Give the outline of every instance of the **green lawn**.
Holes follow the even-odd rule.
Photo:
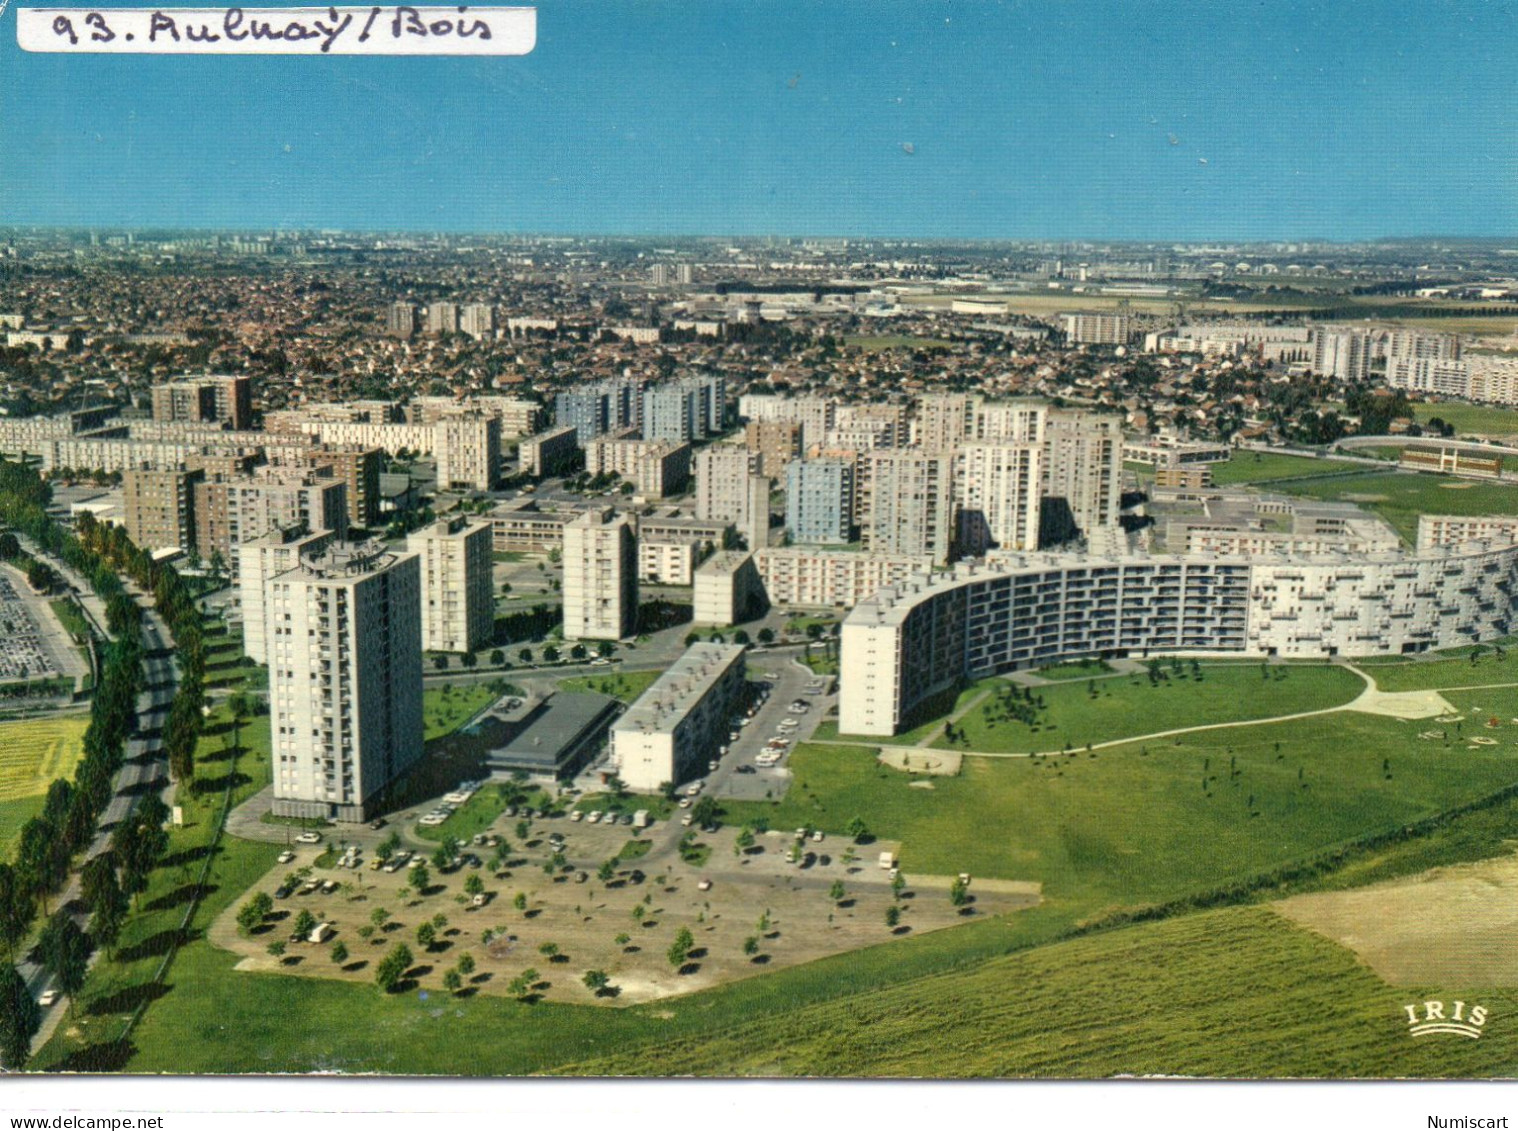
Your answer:
[[[422,839],[438,842],[450,837],[461,843],[469,843],[476,834],[487,831],[507,808],[506,796],[494,785],[488,783],[440,825],[428,827],[418,826],[413,831]],[[523,804],[538,811],[550,803],[549,795],[540,790],[533,790],[527,794]]]
[[[1150,744],[1131,744],[1098,753],[1038,758],[966,758],[959,776],[926,778],[932,789],[913,787],[910,776],[879,766],[871,749],[802,744],[791,758],[793,783],[781,802],[724,803],[730,823],[767,819],[772,828],[815,826],[840,836],[855,815],[878,837],[901,841],[904,870],[1041,880],[1051,900],[1085,914],[1102,907],[1161,901],[1235,877],[1262,872],[1364,834],[1423,816],[1518,782],[1518,746],[1477,749],[1417,740],[1418,724],[1345,712],[1286,723],[1243,725]]]
[[[1457,435],[1503,436],[1518,433],[1518,410],[1481,405],[1444,403],[1440,404],[1420,404],[1415,406],[1414,415],[1418,423],[1425,424],[1436,417],[1455,427]]]
[[[637,698],[663,674],[661,670],[647,671],[617,671],[606,674],[581,676],[563,679],[557,683],[560,690],[571,692],[596,692],[629,703]]]
[[[861,1075],[906,1071],[890,1050],[971,1007],[1005,1014],[1040,989],[1007,974],[1008,962],[1029,961],[1034,972],[1055,968],[1101,992],[1100,962],[1059,946],[1002,959],[1008,951],[1047,941],[1103,908],[1138,903],[1305,854],[1367,826],[1383,827],[1518,777],[1507,756],[1425,751],[1385,783],[1379,752],[1406,749],[1409,725],[1372,717],[1335,716],[1332,734],[1297,724],[1244,727],[1211,735],[1211,746],[1036,761],[971,759],[961,779],[936,779],[934,791],[909,788],[905,776],[877,769],[867,752],[812,747],[798,754],[797,803],[757,807],[778,825],[834,823],[807,797],[854,791],[835,806],[844,823],[857,807],[885,837],[905,833],[907,871],[948,871],[968,857],[978,875],[995,874],[972,857],[998,851],[1012,875],[1045,879],[1047,903],[1035,910],[890,943],[681,998],[620,1010],[512,1003],[489,995],[443,1002],[439,994],[386,997],[370,986],[234,971],[236,957],[196,940],[181,950],[169,976],[170,991],[152,1005],[136,1033],[131,1058],[75,1058],[70,1067],[125,1067],[136,1072],[360,1072],[516,1074],[617,1062],[620,1071],[678,1072],[688,1049],[714,1048],[711,1071],[746,1072],[765,1054],[776,1073],[842,1071],[826,1058],[785,1059],[791,1046],[761,1040],[754,1026],[796,1024],[797,1041],[828,1042]],[[1105,945],[1115,954],[1153,954],[1152,963],[1121,959],[1112,977],[1196,975],[1196,985],[1177,984],[1178,1001],[1249,1016],[1279,996],[1282,1015],[1306,1027],[1284,1031],[1279,1042],[1215,1041],[1198,1034],[1232,1033],[1221,1014],[1203,1012],[1198,1029],[1131,1065],[1165,1067],[1166,1056],[1219,1057],[1206,1071],[1271,1072],[1274,1055],[1334,1067],[1344,1024],[1296,1002],[1293,994],[1313,994],[1316,1010],[1338,1008],[1317,966],[1296,957],[1297,980],[1263,972],[1270,965],[1226,927],[1248,910],[1114,932],[1070,946]],[[1003,1070],[1062,1074],[1122,1071],[1125,1053],[1149,1048],[1145,1030],[1126,1043],[1115,1037],[1147,1012],[1119,1003],[1063,1028],[1040,1008],[1025,1040],[960,1042],[953,1057],[964,1073],[989,1071],[987,1057],[1007,1048]],[[1518,830],[1518,805],[1469,818],[1439,856],[1437,839],[1400,844],[1364,864],[1394,874],[1446,858],[1474,858]],[[276,847],[231,841],[217,861],[217,888],[201,918],[232,903],[265,866]],[[1212,939],[1261,982],[1205,962],[1176,962],[1173,941],[1191,930]],[[1211,801],[1198,790],[1203,756],[1226,778],[1226,744],[1239,754],[1240,785],[1219,784]],[[900,1041],[862,1042],[855,1021],[879,1010],[892,1018]],[[1351,1061],[1359,1072],[1432,1072],[1416,1062]],[[1048,1041],[1053,1027],[1071,1037],[1110,1020],[1109,1039]],[[1242,816],[1243,790],[1259,793],[1261,818]],[[1041,1042],[1053,1067],[1018,1067]],[[1142,950],[1145,932],[1172,930],[1155,949]],[[1397,1030],[1383,1045],[1389,1056],[1410,1045]],[[1254,1058],[1227,1062],[1219,1050],[1244,1048]],[[1480,1071],[1453,1061],[1434,1066],[1449,1074]],[[1306,791],[1295,780],[1298,766],[1308,770]],[[741,1029],[745,1048],[728,1053]]]
[[[1401,1007],[1413,994],[1386,985],[1356,961],[1352,953],[1259,907],[1229,909],[1070,941],[988,961],[932,979],[902,982],[868,995],[750,1019],[724,1030],[665,1040],[566,1066],[564,1071],[593,1075],[754,1076],[1104,1077],[1118,1075],[1178,1075],[1208,1077],[1483,1077],[1508,1075],[1518,1053],[1518,1032],[1490,1027],[1482,1040],[1410,1040]],[[1509,1013],[1518,1003],[1518,991],[1451,986],[1439,992]]]
[[[201,1009],[201,987],[186,984],[180,975],[185,964],[193,966],[198,952],[212,951],[202,937],[205,925],[271,866],[281,847],[223,838],[217,849],[211,849],[229,776],[234,772],[230,754],[229,716],[224,705],[212,713],[196,751],[200,790],[180,789],[175,802],[184,808],[185,826],[170,829],[168,850],[124,928],[114,957],[96,962],[82,993],[73,1026],[62,1026],[36,1056],[30,1067],[87,1071],[125,1068],[126,1052],[116,1043],[131,1013],[141,1004],[152,1002],[132,1040],[135,1045],[158,1040],[168,1048],[182,1049],[182,1034],[162,1026],[158,1011],[179,1007],[195,1013]],[[235,805],[269,782],[269,718],[259,716],[241,728],[242,749],[233,775]],[[215,853],[208,880],[209,889],[161,989],[151,981],[179,926],[207,850]],[[231,1014],[223,1014],[214,1023],[224,1028]]]
[[[641,810],[646,810],[653,821],[667,821],[676,810],[677,805],[661,796],[629,793],[619,798],[609,793],[590,793],[579,798],[572,808],[584,813],[595,811],[609,812],[621,815],[631,815]]]
[[[1467,650],[1464,656],[1438,659],[1363,664],[1362,669],[1375,680],[1379,690],[1392,692],[1491,685],[1505,683],[1518,683],[1518,650],[1507,648],[1500,660],[1488,647],[1473,663]]]
[[[92,630],[76,602],[71,598],[54,599],[49,602],[50,607],[64,629],[78,641],[85,641],[91,636]]]
[[[1518,486],[1469,480],[1434,474],[1383,472],[1372,471],[1368,474],[1302,483],[1284,482],[1277,485],[1283,492],[1327,500],[1352,501],[1382,516],[1411,544],[1415,542],[1418,519],[1421,514],[1479,515],[1518,513]]]
[[[6,800],[0,800],[0,860],[9,861],[20,831],[27,821],[41,813],[44,801],[44,794],[38,793],[33,795]]]
[[[1113,670],[1110,665],[1099,659],[1083,659],[1056,664],[1037,669],[1034,674],[1043,679],[1053,681],[1080,680],[1111,673]]]
[[[427,687],[423,692],[424,742],[450,734],[502,695],[508,692],[499,688],[498,681]]]
[[[44,795],[53,781],[59,778],[71,778],[82,754],[83,737],[88,725],[88,716],[80,714],[0,722],[0,859],[8,859],[14,839],[26,821],[40,812]]]
[[[957,723],[954,743],[941,738],[932,743],[937,748],[995,752],[1053,751],[1192,726],[1254,720],[1339,706],[1352,700],[1365,688],[1361,678],[1335,665],[1274,665],[1263,679],[1261,665],[1199,665],[1201,679],[1194,677],[1190,663],[1160,667],[1165,678],[1151,685],[1147,674],[1069,681],[1027,691],[1047,706],[1037,711],[1037,721],[1031,726],[1008,716],[999,700],[1005,691],[1022,692],[1000,679],[980,683],[993,691]]]
[[[1215,484],[1222,486],[1267,483],[1296,478],[1360,470],[1360,466],[1348,461],[1273,453],[1237,452],[1230,461],[1211,464]]]
[[[950,344],[940,339],[901,335],[846,335],[843,340],[850,345],[868,352],[876,352],[889,349],[903,348],[914,349],[947,349]]]

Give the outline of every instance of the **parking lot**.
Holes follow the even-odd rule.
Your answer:
[[[810,694],[808,688],[821,685],[825,688],[836,682],[830,677],[816,676],[799,662],[781,653],[750,654],[750,678],[758,678],[771,685],[767,700],[730,745],[717,772],[709,777],[715,797],[739,800],[780,799],[789,785],[788,754],[795,745],[806,741],[835,701],[834,693]],[[759,765],[756,761],[772,738],[783,735],[789,737],[792,743],[774,766]],[[809,709],[799,712],[790,709],[793,702],[807,703]],[[794,728],[781,729],[787,719],[795,721]]]
[[[885,841],[859,847],[838,838],[797,842],[794,830],[772,830],[742,849],[732,827],[692,836],[684,851],[656,859],[646,856],[659,833],[558,818],[532,820],[526,838],[518,838],[515,819],[502,818],[490,832],[510,842],[509,860],[496,870],[493,847],[465,846],[459,867],[434,868],[423,896],[407,886],[412,861],[392,872],[375,869],[364,851],[353,868],[313,866],[326,845],[299,845],[252,890],[277,894],[274,914],[251,934],[240,933],[235,916],[245,897],[212,924],[211,941],[242,956],[238,969],[373,982],[375,964],[394,942],[406,942],[416,960],[408,979],[420,988],[438,993],[444,975],[466,951],[475,962],[464,992],[508,994],[508,984],[529,968],[537,972],[533,995],[578,1004],[630,1004],[689,992],[830,955],[1033,906],[1039,898],[1037,885],[975,880],[970,903],[956,908],[947,896],[951,878],[912,876],[898,896],[876,857],[897,847]],[[291,926],[303,909],[332,932],[321,944],[289,940]],[[594,996],[581,981],[589,969],[608,974],[613,991]],[[682,929],[690,931],[693,943],[678,966],[670,961],[670,946]],[[417,928],[445,917],[430,950],[418,943]],[[479,876],[483,898],[479,907],[465,891],[471,876]],[[332,960],[332,946],[340,940],[348,951],[342,962]],[[286,941],[284,955],[267,953],[273,941]],[[887,908],[898,907],[900,922],[887,923]]]

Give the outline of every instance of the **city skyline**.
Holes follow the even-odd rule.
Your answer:
[[[1095,1],[1077,5],[830,5],[827,10],[741,4],[703,11],[598,5],[586,12],[540,4],[538,47],[529,57],[479,60],[40,56],[0,40],[0,145],[10,157],[0,174],[4,224],[245,229],[267,227],[474,233],[825,235],[854,238],[1307,241],[1493,237],[1518,230],[1518,199],[1510,190],[1516,143],[1500,129],[1515,81],[1503,66],[1514,19],[1494,6],[1450,4],[1431,22],[1422,5],[1381,5],[1374,23],[1312,4],[1194,10],[1167,19]]]

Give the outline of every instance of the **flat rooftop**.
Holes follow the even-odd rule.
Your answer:
[[[735,662],[740,662],[745,649],[743,645],[702,642],[691,645],[629,708],[613,729],[618,732],[636,730],[646,734],[671,730]]]
[[[493,767],[505,769],[539,769],[545,772],[555,771],[589,732],[608,725],[620,707],[619,701],[604,695],[586,692],[557,692],[527,710],[522,718],[508,722],[493,712],[475,726],[485,738],[511,736],[502,744],[489,750],[485,759]]]

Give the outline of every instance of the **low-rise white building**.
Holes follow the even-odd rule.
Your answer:
[[[704,771],[709,760],[717,756],[730,728],[730,717],[742,704],[745,688],[744,646],[695,643],[638,698],[612,728],[612,748],[619,778],[634,792],[657,793],[666,783],[678,784]]]

